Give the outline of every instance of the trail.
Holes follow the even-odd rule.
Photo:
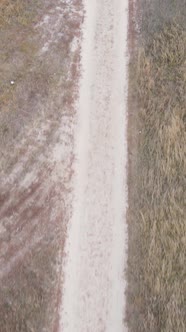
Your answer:
[[[82,76],[79,88],[79,99],[77,103],[77,117],[78,121],[75,142],[76,155],[74,189],[74,199],[72,217],[69,224],[66,245],[66,260],[64,266],[64,277],[60,328],[60,332],[116,332],[127,331],[124,321],[125,309],[125,291],[126,287],[125,274],[127,255],[127,228],[126,219],[127,197],[127,174],[126,170],[127,158],[127,65],[128,61],[127,48],[128,1],[124,0],[84,0],[85,12],[85,19],[83,29],[82,57],[81,61],[82,69]]]

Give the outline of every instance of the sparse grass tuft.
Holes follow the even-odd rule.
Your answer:
[[[139,109],[140,136],[138,146],[136,172],[137,195],[135,201],[135,215],[133,219],[134,223],[131,228],[136,232],[129,250],[129,303],[130,310],[133,314],[129,323],[132,331],[137,332],[182,332],[186,331],[185,303],[186,299],[186,242],[185,197],[186,151],[185,147],[186,135],[186,31],[173,19],[170,23],[165,23],[159,31],[154,33],[148,42],[144,41],[144,45],[138,52],[135,64],[132,68],[133,86],[135,86]]]

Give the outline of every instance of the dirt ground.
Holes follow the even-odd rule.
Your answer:
[[[57,331],[58,323],[58,304],[62,280],[61,270],[61,260],[66,229],[66,223],[71,213],[69,206],[72,198],[71,190],[73,151],[73,134],[76,117],[74,106],[74,101],[77,96],[76,86],[79,74],[79,66],[80,42],[81,36],[80,29],[83,19],[82,5],[80,0],[58,1],[15,1],[8,0],[0,2],[0,23],[1,27],[0,38],[0,73],[1,77],[0,88],[0,266],[0,332],[51,331]]]
[[[126,286],[126,277],[125,273],[127,261],[127,244],[128,236],[126,219],[127,199],[127,94],[128,83],[127,76],[128,63],[127,48],[128,0],[121,0],[115,1],[111,0],[93,1],[85,0],[84,4],[86,13],[83,28],[83,38],[81,58],[82,62],[82,75],[80,83],[80,95],[77,107],[78,121],[75,141],[76,145],[76,153],[74,195],[72,214],[72,218],[69,223],[66,245],[66,262],[64,275],[68,276],[65,280],[63,288],[63,306],[61,315],[62,321],[61,332],[122,332],[128,330],[124,321],[126,302],[125,292]]]

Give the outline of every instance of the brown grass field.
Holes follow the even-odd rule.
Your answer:
[[[141,1],[144,5],[141,18],[141,33],[134,56],[132,57],[129,72],[130,80],[129,85],[130,89],[129,100],[130,111],[129,116],[129,126],[133,125],[138,134],[135,144],[131,148],[129,140],[129,153],[134,154],[130,159],[129,181],[129,258],[128,278],[129,282],[128,293],[128,319],[131,332],[186,332],[186,259],[186,225],[185,212],[186,202],[185,198],[186,150],[185,145],[186,139],[186,28],[183,20],[178,18],[178,8],[181,10],[180,1],[168,16],[163,12],[160,21],[156,22],[157,13],[154,1],[150,2],[151,6],[146,13],[147,2]],[[163,7],[157,10],[164,11]],[[130,189],[131,183],[134,189]],[[151,14],[148,19],[147,13]]]

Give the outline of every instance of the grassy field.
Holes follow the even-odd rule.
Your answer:
[[[142,12],[139,23],[141,31],[136,53],[130,66],[130,89],[135,100],[130,104],[131,112],[134,106],[136,114],[133,118],[136,122],[136,129],[139,133],[135,151],[135,165],[132,161],[132,169],[129,173],[134,188],[130,189],[129,212],[129,265],[128,276],[129,284],[128,299],[129,303],[128,318],[131,332],[186,332],[186,317],[185,313],[186,293],[186,239],[185,198],[186,150],[185,146],[186,140],[186,21],[186,10],[183,6],[183,1],[166,1],[161,2],[157,1],[141,1]]]

